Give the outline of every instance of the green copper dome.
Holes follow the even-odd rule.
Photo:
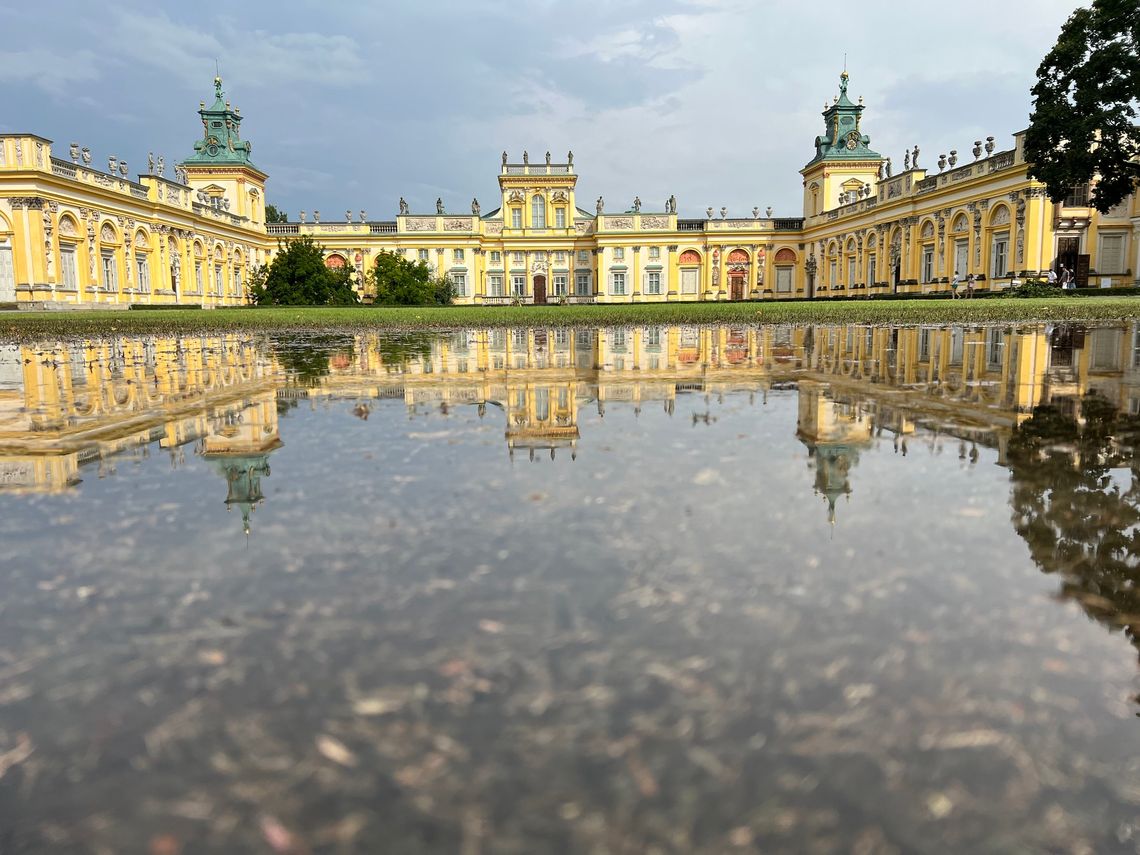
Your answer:
[[[214,77],[215,101],[208,109],[203,101],[199,112],[203,125],[203,137],[194,143],[195,153],[183,161],[181,165],[243,165],[255,168],[250,160],[251,142],[240,139],[240,125],[242,118],[238,112],[232,109],[224,97],[221,77]]]
[[[850,101],[847,95],[848,76],[845,70],[840,77],[839,96],[822,112],[825,122],[825,134],[815,138],[816,153],[808,166],[824,160],[857,160],[880,159],[881,155],[869,148],[870,137],[861,133],[860,120],[864,106]]]

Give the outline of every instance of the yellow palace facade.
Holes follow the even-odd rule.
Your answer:
[[[368,220],[364,211],[332,220],[316,211],[286,223],[264,223],[266,174],[255,167],[240,132],[241,112],[231,107],[216,79],[214,103],[199,105],[203,134],[169,179],[161,161],[133,180],[123,162],[94,167],[89,152],[72,144],[68,158],[56,157],[51,141],[29,134],[0,136],[0,302],[32,307],[142,303],[214,306],[242,304],[253,269],[271,259],[281,240],[310,234],[325,248],[327,264],[367,271],[379,252],[397,252],[451,278],[461,304],[761,300],[947,292],[955,275],[975,275],[980,291],[999,290],[1065,264],[1085,287],[1134,286],[1140,266],[1140,198],[1136,194],[1104,216],[1088,206],[1088,187],[1076,187],[1062,203],[1051,203],[1042,184],[1029,178],[1020,133],[1011,149],[996,151],[993,138],[976,142],[969,154],[940,155],[934,167],[919,167],[920,149],[906,153],[901,171],[872,148],[862,120],[864,105],[848,99],[846,72],[833,102],[825,107],[813,158],[802,168],[803,209],[800,217],[774,217],[755,208],[743,218],[708,209],[703,219],[680,218],[675,197],[654,205],[608,205],[603,197],[579,205],[574,155],[512,158],[502,153],[495,204],[464,203],[460,212],[438,199],[434,210],[414,212],[402,200],[392,220]]]

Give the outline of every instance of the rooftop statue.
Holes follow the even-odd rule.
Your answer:
[[[436,208],[437,214],[445,214],[444,206],[441,198],[437,198],[436,204]]]
[[[402,215],[407,215],[409,212],[409,207],[406,201],[403,197],[400,197],[399,202],[399,213]]]

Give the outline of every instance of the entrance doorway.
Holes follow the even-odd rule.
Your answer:
[[[545,275],[539,274],[534,277],[533,282],[534,304],[546,304],[546,279]]]
[[[743,300],[744,290],[744,283],[745,279],[743,275],[738,274],[734,274],[729,276],[730,288],[730,299],[736,301]]]

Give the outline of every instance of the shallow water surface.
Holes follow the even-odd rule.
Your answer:
[[[450,334],[171,337],[0,346],[0,853],[653,853],[1140,852],[1140,722],[1137,717],[1140,332],[1136,327],[1027,326],[463,330]]]

